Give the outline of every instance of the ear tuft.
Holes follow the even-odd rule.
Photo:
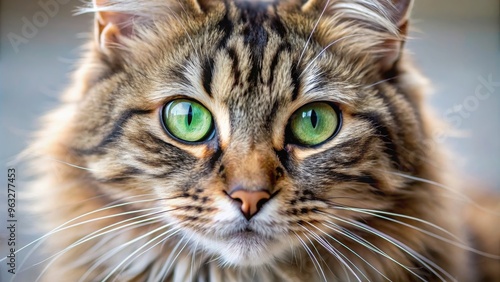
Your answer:
[[[92,0],[91,6],[81,9],[80,13],[88,13],[90,12],[95,14],[95,41],[100,51],[104,54],[109,56],[113,55],[126,40],[134,37],[140,29],[144,29],[158,21],[165,21],[177,16],[180,12],[184,13],[197,14],[202,12],[201,8],[197,0],[150,0],[146,1],[124,0]]]
[[[345,32],[340,35],[345,36],[349,33],[353,34],[345,40],[346,44],[357,47],[375,55],[378,59],[378,63],[382,71],[386,71],[392,68],[399,58],[401,53],[402,47],[406,39],[408,26],[409,13],[414,0],[309,0],[302,7],[302,12],[316,14],[323,13],[322,19],[320,25],[323,29],[322,37],[329,42],[335,41],[339,35],[334,33],[339,30],[339,26],[343,27]]]

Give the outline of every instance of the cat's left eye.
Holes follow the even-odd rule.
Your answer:
[[[336,135],[341,125],[341,115],[337,108],[329,103],[323,102],[314,102],[306,105],[297,110],[292,116],[289,122],[288,131],[291,141],[292,142],[302,146],[316,146],[328,140]]]
[[[213,136],[214,130],[213,119],[211,114],[204,106],[197,102],[186,99],[178,99],[170,102],[162,109],[161,118],[165,129],[173,137],[186,142],[202,142],[208,140]]]

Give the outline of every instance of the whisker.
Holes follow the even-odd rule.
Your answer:
[[[389,212],[378,210],[374,210],[362,208],[352,207],[347,206],[338,204],[331,201],[326,200],[326,202],[327,202],[333,206],[333,208],[338,209],[354,211],[361,211],[370,212],[378,214],[383,214],[398,217],[404,218],[416,221],[432,227],[446,234],[460,242],[464,244],[465,242],[461,241],[463,240],[457,236],[444,228],[433,223],[422,219],[407,215]],[[395,222],[402,223],[402,222],[395,220],[394,219]],[[415,226],[409,225],[413,227]]]
[[[312,59],[306,66],[299,76],[300,77],[302,77],[304,74],[312,65],[320,56],[332,46],[340,41],[351,37],[357,36],[359,35],[353,34],[349,35],[348,35],[335,40],[327,45]]]
[[[166,279],[169,273],[170,268],[173,263],[176,259],[178,255],[176,255],[173,259],[172,257],[175,253],[179,253],[177,251],[180,246],[185,238],[185,234],[177,243],[170,253],[168,257],[165,261],[164,267],[161,270],[159,274],[162,274],[161,279],[157,279],[156,281],[166,281]]]
[[[327,280],[326,278],[319,262],[314,254],[307,245],[300,237],[295,231],[292,231],[296,236],[304,248],[311,259],[315,268],[318,273],[318,275],[322,276],[324,281],[327,282]],[[308,236],[304,234],[304,236],[305,236],[307,237]]]
[[[103,282],[107,281],[125,262],[141,250],[159,238],[171,232],[176,229],[170,229],[166,231],[155,237],[151,239],[136,250],[130,254],[110,272],[109,273],[104,279],[102,279]],[[129,245],[133,242],[137,241],[146,237],[161,230],[170,227],[168,226],[162,226],[160,227],[155,229],[127,243],[127,245]]]
[[[367,261],[361,256],[356,252],[340,241],[333,236],[327,233],[319,228],[313,224],[308,222],[308,224],[315,228],[326,236],[333,240],[348,250],[363,261],[364,262],[373,269],[379,274],[387,280],[390,281],[392,281],[382,273],[371,264]],[[362,271],[359,272],[368,280],[371,280],[366,277]],[[354,264],[353,265],[357,268]]]
[[[344,236],[348,238],[370,250],[388,259],[401,267],[422,281],[425,281],[425,279],[418,275],[406,266],[401,263],[387,254],[365,239],[334,223],[328,221],[328,224],[331,224],[332,226],[326,224],[322,224],[327,228],[336,232],[339,234]]]
[[[400,76],[396,76],[392,77],[378,81],[374,83],[363,87],[363,89],[368,89],[373,87],[374,86],[378,85],[382,83],[386,83],[385,82],[393,80],[399,77]]]
[[[145,250],[138,254],[132,259],[130,260],[125,264],[121,267],[122,269],[116,276],[113,281],[116,280],[119,275],[125,268],[142,255],[152,249],[158,245],[163,243],[167,241],[170,238],[179,232],[180,232],[180,230],[176,228],[174,228],[168,231],[175,231],[173,230],[177,231],[167,236]],[[188,242],[187,241],[183,248],[185,247]],[[182,248],[179,253],[182,252]],[[167,234],[163,234],[161,235],[165,235]],[[148,242],[146,245],[149,244]]]
[[[374,210],[361,208],[339,207],[338,206],[334,208],[340,209],[356,211],[362,211],[370,214],[372,213],[379,214],[383,214],[398,217],[404,218],[416,221],[430,226],[438,230],[443,232],[453,238],[462,243],[464,243],[461,238],[460,238],[444,228],[428,221],[418,218],[402,214],[392,213],[390,212]],[[401,223],[403,222],[401,222],[396,220],[396,222]],[[383,217],[384,218],[388,219],[389,218]]]
[[[312,30],[307,40],[299,57],[297,65],[299,65],[311,40],[313,35],[317,28],[317,27],[329,5],[331,0],[328,0],[324,6],[322,11],[314,25]]]
[[[397,264],[410,273],[422,281],[425,281],[425,279],[401,263],[385,253],[371,243],[364,239],[358,236],[354,237],[347,237],[369,249],[385,257],[391,261]],[[320,213],[339,221],[356,227],[364,230],[360,225],[359,227],[360,222],[352,222],[348,220],[343,219],[339,217],[328,214],[329,213],[320,212]],[[403,249],[400,245],[386,238],[384,238],[367,230],[366,231],[370,233],[382,238],[405,252],[408,253],[407,251]],[[324,226],[333,230],[338,231],[337,229],[331,229],[328,225],[324,225]],[[354,238],[358,238],[366,243],[359,241]],[[331,223],[335,226],[339,226],[337,224]],[[339,233],[345,236],[346,234]],[[429,267],[424,264],[424,266]],[[435,270],[430,270],[433,271]]]
[[[196,254],[198,246],[199,241],[197,240],[194,248],[192,252],[191,262],[190,275],[190,281],[194,281],[194,278],[193,271],[195,267],[196,263]]]
[[[347,220],[355,226],[371,233],[383,239],[397,247],[412,257],[424,266],[440,279],[443,281],[447,281],[435,270],[438,270],[453,281],[457,281],[454,277],[439,266],[427,258],[412,249],[406,245],[390,236],[379,231],[365,224],[351,220]]]
[[[65,227],[61,227],[68,223],[77,219],[78,217],[63,224],[57,227],[44,235],[33,241],[16,251],[16,254],[26,248],[36,243],[36,244],[28,253],[19,266],[19,269],[21,269],[29,258],[43,243],[48,237],[56,233],[78,226],[91,222],[113,217],[119,216],[151,210],[157,209],[161,209],[161,207],[156,207],[154,208],[130,211],[109,216],[96,218],[82,222],[71,225]],[[27,268],[29,269],[41,263],[37,263]]]
[[[89,215],[115,208],[138,203],[158,201],[162,199],[151,199],[149,200],[145,200],[123,203],[119,204],[108,207],[98,209],[91,212],[86,213],[76,217],[62,224],[40,237],[27,244],[16,251],[16,254],[30,246],[56,233],[69,228],[69,227],[62,228],[70,223]],[[128,214],[140,212],[149,210],[154,209],[160,209],[161,207],[146,209],[126,212],[109,216],[97,218],[83,222],[78,223],[70,226],[74,227],[91,222],[108,218],[120,216]],[[0,261],[1,262],[8,258],[4,257]]]
[[[366,211],[363,211],[363,209],[352,209],[346,208],[347,210],[351,210],[353,211],[371,215],[380,218],[406,226],[413,229],[421,232],[427,235],[440,240],[447,243],[465,250],[487,257],[494,259],[500,259],[500,256],[495,255],[477,250],[466,245],[457,237],[450,232],[446,233],[457,239],[460,243],[453,241],[436,234],[429,231],[412,225],[407,223],[403,222],[387,217],[379,215],[378,214]],[[440,231],[447,231],[443,229]],[[387,213],[390,214],[392,213]]]
[[[93,264],[80,279],[79,281],[81,282],[86,281],[86,277],[96,269],[104,262],[124,249],[128,246],[136,242],[135,238],[133,241],[129,241],[125,243],[115,247],[109,250],[105,253],[99,256],[95,262]],[[125,229],[120,231],[119,233],[140,227],[148,225],[151,225],[155,223],[162,222],[163,220],[159,219],[161,220],[154,220],[150,222],[146,222],[141,224],[139,224],[136,226],[129,227]],[[168,227],[172,225],[173,224],[169,224],[165,226],[162,227]]]
[[[52,259],[50,263],[44,268],[37,278],[35,282],[39,281],[41,278],[52,264],[53,264],[58,257],[57,257],[53,259]],[[166,227],[161,227],[159,228],[158,228],[149,233],[142,236],[136,239],[138,240],[148,235],[151,233],[158,231]]]
[[[318,243],[322,246],[328,251],[335,256],[335,257],[340,263],[345,273],[346,277],[349,282],[351,281],[348,273],[346,267],[348,268],[351,273],[355,276],[358,281],[361,281],[354,271],[353,270],[347,263],[347,262],[340,257],[341,256],[347,259],[351,265],[353,265],[356,269],[362,273],[347,257],[335,248],[328,242],[322,237],[301,225],[298,225],[303,228],[315,238]],[[308,238],[312,246],[316,249],[310,239]],[[328,268],[328,264],[320,257],[327,266]],[[319,256],[320,255],[318,251],[316,250]]]
[[[77,165],[64,161],[50,157],[46,156],[44,156],[43,159],[46,159],[54,161],[71,167],[87,171],[95,172],[99,172],[99,170],[89,168]]]
[[[477,203],[469,197],[462,193],[447,186],[437,182],[430,180],[397,172],[380,170],[383,172],[388,173],[416,181],[419,181],[425,183],[430,184],[443,189],[456,195],[466,202],[471,204],[476,208],[484,212],[500,217],[500,213],[489,210],[482,207]]]
[[[149,218],[135,222],[130,223],[120,226],[99,234],[98,233],[109,228],[123,223],[129,221],[134,220],[138,218],[145,217],[156,214],[165,212],[163,211],[158,212],[144,215],[143,215],[125,220],[121,221],[105,227],[86,235],[70,245],[64,249],[33,265],[30,268],[41,264],[47,261],[56,257],[54,260],[63,255],[75,247],[94,239],[115,231],[131,226],[156,219],[162,218],[164,215],[156,217]]]

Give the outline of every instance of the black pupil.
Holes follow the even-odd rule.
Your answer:
[[[192,107],[190,104],[189,107],[187,117],[187,122],[189,127],[191,124],[193,115],[192,111]]]
[[[311,123],[314,129],[315,128],[316,128],[318,120],[317,114],[316,114],[315,110],[312,110],[311,113]]]

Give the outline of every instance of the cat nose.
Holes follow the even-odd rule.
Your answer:
[[[237,190],[229,194],[229,198],[230,197],[237,202],[241,203],[241,210],[244,215],[248,220],[256,214],[261,208],[270,198],[271,195],[266,191],[253,191],[241,190]]]

